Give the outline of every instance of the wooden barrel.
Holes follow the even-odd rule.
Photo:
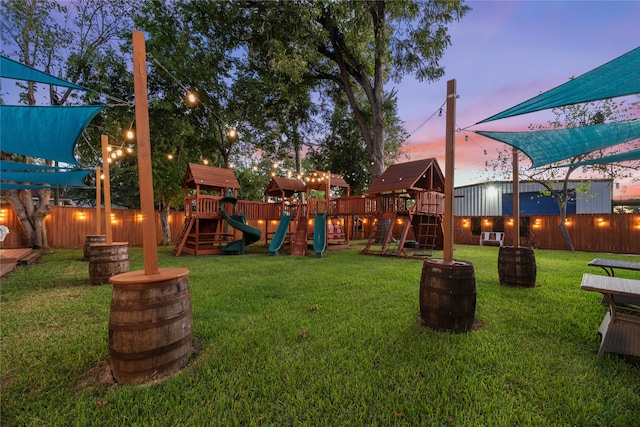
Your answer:
[[[463,332],[471,330],[473,326],[476,303],[476,284],[473,264],[463,261],[446,262],[439,259],[426,259],[423,264],[420,287],[420,316],[422,324],[433,329],[451,332]]]
[[[192,309],[188,281],[188,270],[179,268],[160,269],[160,274],[145,275],[143,271],[136,271],[113,276],[110,281],[113,285],[109,322],[109,349],[113,374],[117,382],[125,384],[147,382],[177,372],[186,364],[192,349]]]
[[[91,244],[102,243],[106,243],[106,236],[104,235],[87,235],[85,239],[84,250],[84,254],[83,252],[84,257],[83,259],[87,262],[90,258],[90,246]]]
[[[521,287],[534,287],[536,283],[536,278],[537,270],[535,256],[533,248],[529,247],[520,247],[505,246],[500,247],[498,259],[498,271],[500,284],[504,286]]]
[[[105,243],[93,244],[90,247],[89,274],[91,284],[96,285],[109,283],[109,278],[117,274],[128,272],[130,267],[128,252],[128,242],[115,242],[110,244]]]

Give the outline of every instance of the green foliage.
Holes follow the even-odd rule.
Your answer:
[[[159,266],[188,268],[196,353],[181,374],[140,387],[112,385],[107,376],[110,286],[89,286],[88,271],[80,250],[60,250],[44,257],[38,265],[18,269],[3,279],[1,300],[1,379],[2,425],[281,425],[355,426],[388,425],[510,426],[517,425],[635,426],[640,412],[640,364],[637,358],[614,355],[598,358],[599,339],[596,332],[605,310],[598,294],[578,289],[588,261],[607,254],[536,250],[539,287],[527,289],[499,287],[496,268],[498,248],[456,245],[456,257],[474,263],[477,293],[476,330],[462,335],[437,332],[418,324],[421,261],[360,255],[361,242],[349,250],[327,252],[325,258],[269,256],[266,247],[251,245],[246,256],[172,257],[170,248],[159,248]],[[141,248],[129,249],[131,270],[142,269],[143,256]],[[621,277],[633,277],[631,272],[620,272]]]

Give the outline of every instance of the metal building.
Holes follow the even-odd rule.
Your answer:
[[[491,181],[483,183],[459,187],[454,189],[454,215],[459,216],[512,216],[513,190],[512,181]],[[600,179],[587,181],[575,180],[569,181],[569,188],[572,195],[567,206],[567,214],[606,214],[612,212],[613,179]],[[556,201],[549,194],[545,194],[545,188],[539,183],[527,181],[522,181],[519,186],[520,198],[520,215],[559,214],[559,209]],[[591,185],[586,193],[575,190],[581,185],[590,183]],[[554,189],[562,189],[562,183],[556,183]]]

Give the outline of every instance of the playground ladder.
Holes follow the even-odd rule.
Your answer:
[[[181,228],[175,241],[174,252],[175,256],[180,256],[181,253],[188,238],[189,234],[194,222],[194,218],[190,216],[186,218]]]
[[[305,256],[307,248],[308,242],[308,225],[307,216],[302,213],[307,210],[301,205],[296,212],[296,227],[293,242],[291,248],[291,255],[296,256]]]
[[[437,213],[437,203],[436,205],[436,213],[418,213],[413,215],[414,219],[412,221],[417,247],[414,253],[414,256],[422,256],[427,257],[432,255],[433,250],[436,246],[437,231],[438,227],[441,227],[441,215]]]

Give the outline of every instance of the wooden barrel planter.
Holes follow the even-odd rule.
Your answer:
[[[446,262],[439,259],[426,259],[423,264],[420,287],[420,319],[422,324],[437,330],[452,332],[463,332],[471,330],[473,326],[476,304],[476,284],[473,264],[463,261]]]
[[[177,372],[186,364],[192,349],[192,309],[188,281],[188,270],[180,268],[166,268],[154,275],[145,275],[143,271],[136,271],[113,276],[110,281],[113,285],[113,289],[109,321],[109,335],[108,340],[112,371],[115,379],[120,383],[127,384],[147,382]]]
[[[498,259],[498,271],[500,284],[504,286],[519,287],[534,287],[536,283],[536,278],[537,270],[535,256],[533,248],[529,247],[520,247],[505,246],[500,247]]]
[[[90,247],[89,271],[90,281],[92,285],[104,284],[109,283],[109,278],[117,274],[128,272],[130,268],[128,252],[128,242],[115,242],[110,244],[104,243],[92,244]]]
[[[90,257],[90,245],[100,243],[106,243],[106,236],[104,235],[87,235],[85,239],[84,249],[83,254],[83,258],[85,261],[89,261]]]

